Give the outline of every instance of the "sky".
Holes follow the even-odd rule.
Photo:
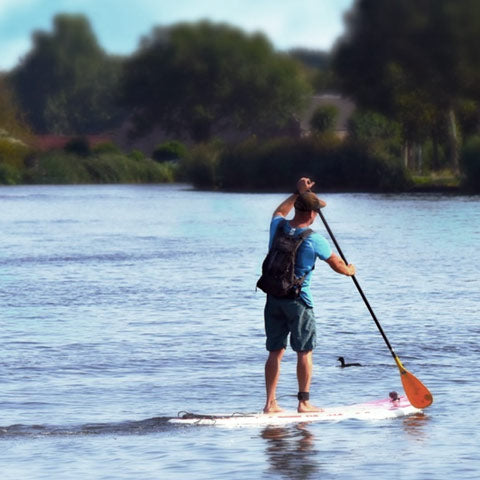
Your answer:
[[[286,50],[296,47],[324,50],[329,50],[338,36],[344,31],[343,15],[351,6],[354,0],[0,0],[0,70],[9,70],[17,65],[19,59],[32,48],[31,33],[38,30],[52,32],[52,18],[58,13],[81,13],[87,16],[101,46],[110,54],[129,54],[135,51],[141,37],[149,34],[154,26],[167,26],[182,21],[197,21],[201,19],[208,19],[214,22],[226,22],[250,33],[260,31],[264,33],[278,50]]]

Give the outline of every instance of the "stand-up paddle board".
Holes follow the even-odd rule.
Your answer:
[[[185,412],[180,412],[179,417],[170,419],[170,423],[189,425],[204,425],[227,426],[252,426],[281,425],[302,422],[331,421],[339,421],[347,419],[372,420],[379,420],[395,418],[420,413],[420,409],[413,407],[404,395],[393,400],[390,398],[346,406],[328,407],[319,412],[304,413],[286,412],[268,414],[262,413],[253,413],[245,414],[239,413],[227,414],[204,415]]]

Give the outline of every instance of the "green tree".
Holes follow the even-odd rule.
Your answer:
[[[0,75],[0,129],[4,132],[4,136],[8,134],[16,138],[26,140],[30,137],[30,129],[25,121],[18,105],[15,99],[14,94],[5,77],[6,76]]]
[[[291,50],[288,52],[290,56],[300,62],[305,69],[307,77],[314,91],[317,92],[332,90],[336,90],[335,78],[331,66],[331,57],[330,53],[318,50],[314,50],[299,48]]]
[[[398,118],[402,124],[406,140],[419,140],[432,133],[441,122],[447,126],[452,167],[457,170],[459,140],[456,117],[460,102],[466,99],[478,99],[480,92],[480,51],[478,47],[480,27],[480,3],[475,0],[381,0],[357,0],[347,18],[347,33],[339,40],[334,53],[333,65],[343,91],[353,96],[359,105]]]
[[[374,152],[391,154],[399,158],[401,150],[401,129],[399,124],[376,112],[357,109],[353,114],[349,120],[348,125],[349,138],[354,142],[363,146]]]
[[[116,105],[121,64],[121,60],[107,55],[100,47],[86,17],[79,15],[59,15],[54,18],[54,33],[36,32],[33,36],[34,47],[11,73],[10,78],[20,103],[33,129],[39,133],[85,134],[103,131],[118,123],[122,113]]]
[[[309,94],[309,88],[297,63],[287,56],[275,52],[272,46],[263,35],[257,34],[250,36],[231,26],[204,21],[196,24],[178,24],[167,29],[157,28],[148,38],[144,39],[138,51],[126,64],[123,104],[134,111],[134,122],[136,133],[146,133],[156,125],[160,125],[165,131],[180,136],[187,133],[196,141],[208,141],[215,131],[230,128],[259,132],[263,129],[284,125],[294,114],[302,109]]]
[[[24,161],[30,152],[29,144],[31,137],[30,129],[23,119],[20,111],[15,101],[12,91],[9,87],[5,78],[0,74],[0,184],[6,184],[19,183],[21,175],[20,172],[24,165]]]

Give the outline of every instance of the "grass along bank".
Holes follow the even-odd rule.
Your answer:
[[[175,165],[168,163],[160,164],[141,155],[126,155],[118,153],[103,153],[84,156],[73,153],[59,151],[46,153],[34,158],[24,170],[23,175],[23,183],[32,184],[91,184],[114,183],[160,183],[173,182],[175,177]]]
[[[30,149],[22,151],[22,155],[12,155],[10,151],[0,150],[0,184],[8,185],[23,184],[94,184],[117,183],[169,183],[175,181],[178,168],[176,162],[170,161],[159,162],[147,157],[141,151],[134,151],[127,154],[118,149],[114,144],[108,143],[99,145],[92,150],[84,140],[76,140],[62,148],[43,152]]]
[[[412,190],[420,192],[456,192],[461,190],[462,186],[462,181],[461,176],[457,175],[450,170],[442,170],[444,171],[431,172],[421,175],[412,175],[412,181],[413,183]]]

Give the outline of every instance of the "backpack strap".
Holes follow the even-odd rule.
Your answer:
[[[298,249],[304,240],[314,232],[312,229],[309,228],[299,234],[299,238],[301,238],[301,240],[298,245]],[[301,278],[303,282],[303,280],[306,276],[309,273],[315,269],[315,259],[314,262],[310,271],[305,273]]]
[[[315,232],[311,229],[309,228],[299,234],[299,237],[301,237],[303,241],[304,240],[310,235]]]

